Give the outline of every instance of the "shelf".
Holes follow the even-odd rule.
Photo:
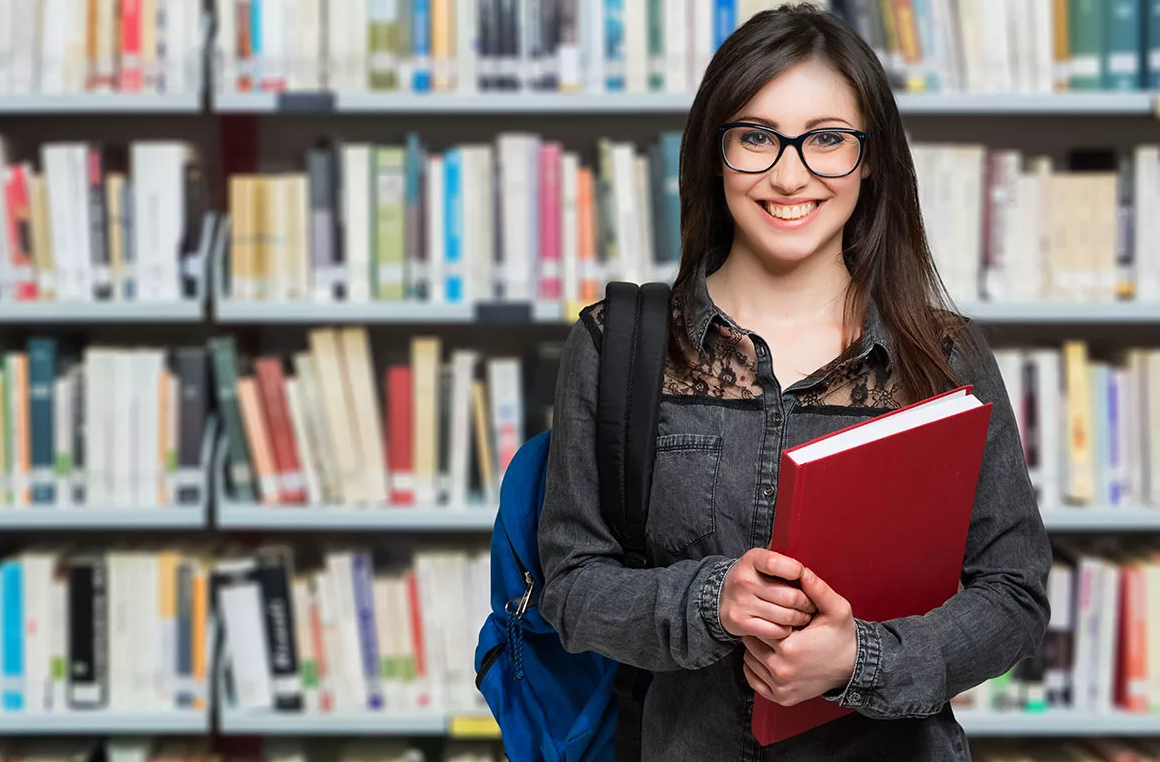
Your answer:
[[[1061,507],[1042,510],[1045,527],[1051,532],[1160,532],[1160,509],[1139,507]]]
[[[564,311],[562,305],[552,302],[496,302],[445,304],[434,304],[423,302],[370,302],[360,303],[338,302],[328,303],[306,302],[246,302],[221,299],[215,306],[215,322],[222,324],[323,324],[347,323],[368,324],[455,324],[476,323],[525,325],[529,323],[562,323]]]
[[[973,114],[1014,115],[1152,115],[1155,109],[1156,94],[1149,92],[1073,92],[1069,93],[954,93],[896,94],[896,100],[903,115],[969,115]]]
[[[12,115],[19,114],[43,114],[160,113],[189,114],[202,112],[202,99],[199,93],[171,94],[70,93],[66,94],[0,95],[0,114]]]
[[[69,507],[65,508],[32,505],[26,508],[15,509],[8,507],[0,509],[0,530],[4,531],[138,529],[191,529],[204,528],[207,524],[204,511],[201,506],[130,507],[120,508],[98,507]]]
[[[457,531],[490,532],[495,525],[496,507],[424,508],[392,507],[353,509],[345,506],[323,507],[274,506],[268,507],[244,507],[234,504],[219,502],[216,526],[222,529],[241,530],[302,531],[321,530],[450,532]]]
[[[344,736],[353,735],[376,736],[419,736],[442,737],[448,733],[448,717],[443,713],[430,712],[394,715],[382,712],[310,714],[304,713],[251,713],[234,710],[222,710],[218,722],[219,731],[224,735],[301,736]]]
[[[683,115],[690,109],[693,93],[623,93],[489,92],[416,94],[395,92],[331,93],[253,93],[219,92],[213,96],[213,110],[222,113],[337,113],[365,114],[408,113],[448,114],[656,114]],[[905,115],[1050,115],[1148,116],[1155,112],[1156,94],[1149,92],[1092,92],[1088,93],[898,93],[896,97],[901,112]]]
[[[177,302],[96,301],[90,302],[61,302],[49,301],[9,302],[0,304],[0,324],[37,323],[146,323],[169,322],[193,323],[202,321],[205,315],[204,304],[197,299]]]
[[[1160,324],[1160,303],[1133,302],[1087,303],[1030,302],[1022,303],[1013,302],[1009,303],[968,303],[957,305],[961,312],[981,322],[992,324],[1062,325],[1091,324]]]
[[[208,712],[127,712],[93,711],[86,712],[50,713],[0,712],[0,736],[28,735],[47,736],[63,734],[180,735],[203,735],[209,732],[210,725]]]
[[[971,738],[996,737],[1055,737],[1114,736],[1160,737],[1160,714],[1130,714],[1119,712],[1104,714],[1063,710],[1040,713],[1006,712],[980,712],[965,710],[956,713],[956,717]]]

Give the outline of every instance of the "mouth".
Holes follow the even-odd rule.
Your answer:
[[[815,200],[794,204],[781,204],[770,201],[757,201],[758,205],[762,208],[766,215],[779,223],[798,225],[803,224],[814,216],[824,202]]]

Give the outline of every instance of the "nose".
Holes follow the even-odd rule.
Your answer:
[[[774,189],[783,195],[792,195],[801,190],[809,183],[811,174],[804,164],[798,151],[792,146],[787,146],[780,159],[768,174],[769,180]]]

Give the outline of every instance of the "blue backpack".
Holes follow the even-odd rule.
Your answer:
[[[537,531],[544,495],[550,432],[543,432],[520,448],[505,472],[491,545],[491,613],[481,629],[475,655],[476,685],[485,698],[501,730],[506,754],[510,762],[613,762],[615,752],[639,738],[639,719],[631,712],[648,677],[597,653],[567,653],[554,629],[542,616],[536,603],[545,583],[538,555]],[[648,564],[644,536],[668,334],[670,291],[665,284],[609,283],[606,294],[597,405],[597,457],[602,515],[624,550],[624,565],[640,569]]]

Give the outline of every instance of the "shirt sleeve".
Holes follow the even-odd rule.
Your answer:
[[[960,591],[944,605],[927,614],[879,622],[856,621],[857,655],[853,675],[845,688],[825,696],[875,719],[932,716],[956,695],[1004,672],[1039,650],[1050,614],[1045,587],[1053,556],[1028,474],[1014,414],[993,355],[976,325],[968,328],[978,350],[970,358],[957,346],[951,359],[960,379],[973,385],[973,392],[980,401],[993,403],[964,559]]]
[[[717,661],[737,647],[737,641],[722,630],[718,614],[718,600],[725,577],[734,560],[721,556],[681,561],[664,568],[631,569],[622,565],[622,549],[601,517],[596,456],[596,409],[599,356],[592,331],[580,320],[573,327],[563,350],[557,383],[543,507],[537,536],[545,583],[540,602],[542,616],[555,627],[565,648],[571,652],[593,651],[626,664],[654,671],[703,668]]]

